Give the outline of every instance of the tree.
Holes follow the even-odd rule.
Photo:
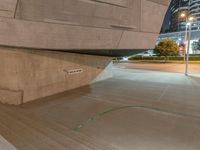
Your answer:
[[[198,41],[194,41],[192,44],[192,50],[197,51],[195,50],[200,50],[200,38]]]
[[[165,56],[165,60],[167,60],[167,56],[175,56],[179,54],[179,47],[177,43],[173,40],[167,39],[163,40],[161,40],[158,44],[157,46],[156,44],[155,50],[154,48],[155,53],[159,55],[160,56]]]

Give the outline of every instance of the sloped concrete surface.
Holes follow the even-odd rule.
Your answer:
[[[0,149],[3,150],[17,150],[15,147],[6,140],[1,136],[0,137]]]
[[[196,77],[185,77],[182,73],[164,72],[162,70],[156,71],[141,69],[124,69],[127,65],[116,65],[113,70],[114,77],[110,79],[77,89],[26,104],[19,107],[0,105],[0,134],[7,140],[20,150],[75,150],[155,150],[200,150],[200,145],[199,141],[200,137],[200,94],[199,90],[200,86],[200,79],[195,72]],[[164,66],[163,70],[167,70]]]

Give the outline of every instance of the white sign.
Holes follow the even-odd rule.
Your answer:
[[[67,72],[68,76],[69,75],[79,74],[83,72],[83,70],[84,69],[81,68],[77,69],[65,70],[63,71]]]

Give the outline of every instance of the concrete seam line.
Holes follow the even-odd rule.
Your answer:
[[[160,96],[161,97],[158,97],[157,101],[160,101],[166,93],[170,86],[169,84],[168,84],[163,91]]]
[[[112,108],[102,112],[98,113],[95,115],[91,117],[73,129],[73,130],[78,131],[89,124],[89,123],[94,121],[103,116],[108,114],[109,113],[129,108],[140,109],[146,109],[152,111],[160,112],[161,113],[165,113],[178,116],[181,117],[185,117],[189,118],[190,117],[194,119],[200,120],[200,117],[195,115],[184,113],[172,111],[162,109],[153,107],[141,106],[134,106],[130,105],[132,106],[125,106]]]
[[[123,35],[125,31],[122,31],[120,38],[117,44],[117,47],[116,48],[118,49],[122,39]]]
[[[19,0],[17,0],[16,3],[15,7],[14,14],[13,18],[15,19],[17,14],[18,4],[19,6]]]

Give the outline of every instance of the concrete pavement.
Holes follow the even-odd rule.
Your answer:
[[[6,140],[1,136],[0,137],[0,149],[3,150],[17,150],[15,147]]]
[[[147,65],[149,69],[145,69],[143,64],[143,69],[132,67],[125,64],[114,65],[113,74],[113,78],[74,90],[33,102],[17,107],[13,107],[0,105],[0,134],[7,140],[20,150],[69,150],[134,150],[200,150],[200,79],[197,72],[195,73],[196,77],[186,77],[182,73],[166,72],[165,66],[163,70],[154,71]],[[154,68],[163,68],[158,66]]]
[[[120,68],[133,69],[137,69],[150,70],[154,71],[169,72],[184,73],[185,71],[185,64],[177,63],[153,63],[139,62],[131,63],[133,62],[128,62],[126,63],[116,63],[115,65]],[[200,73],[200,64],[190,64],[189,62],[188,72],[192,74],[196,73]]]

